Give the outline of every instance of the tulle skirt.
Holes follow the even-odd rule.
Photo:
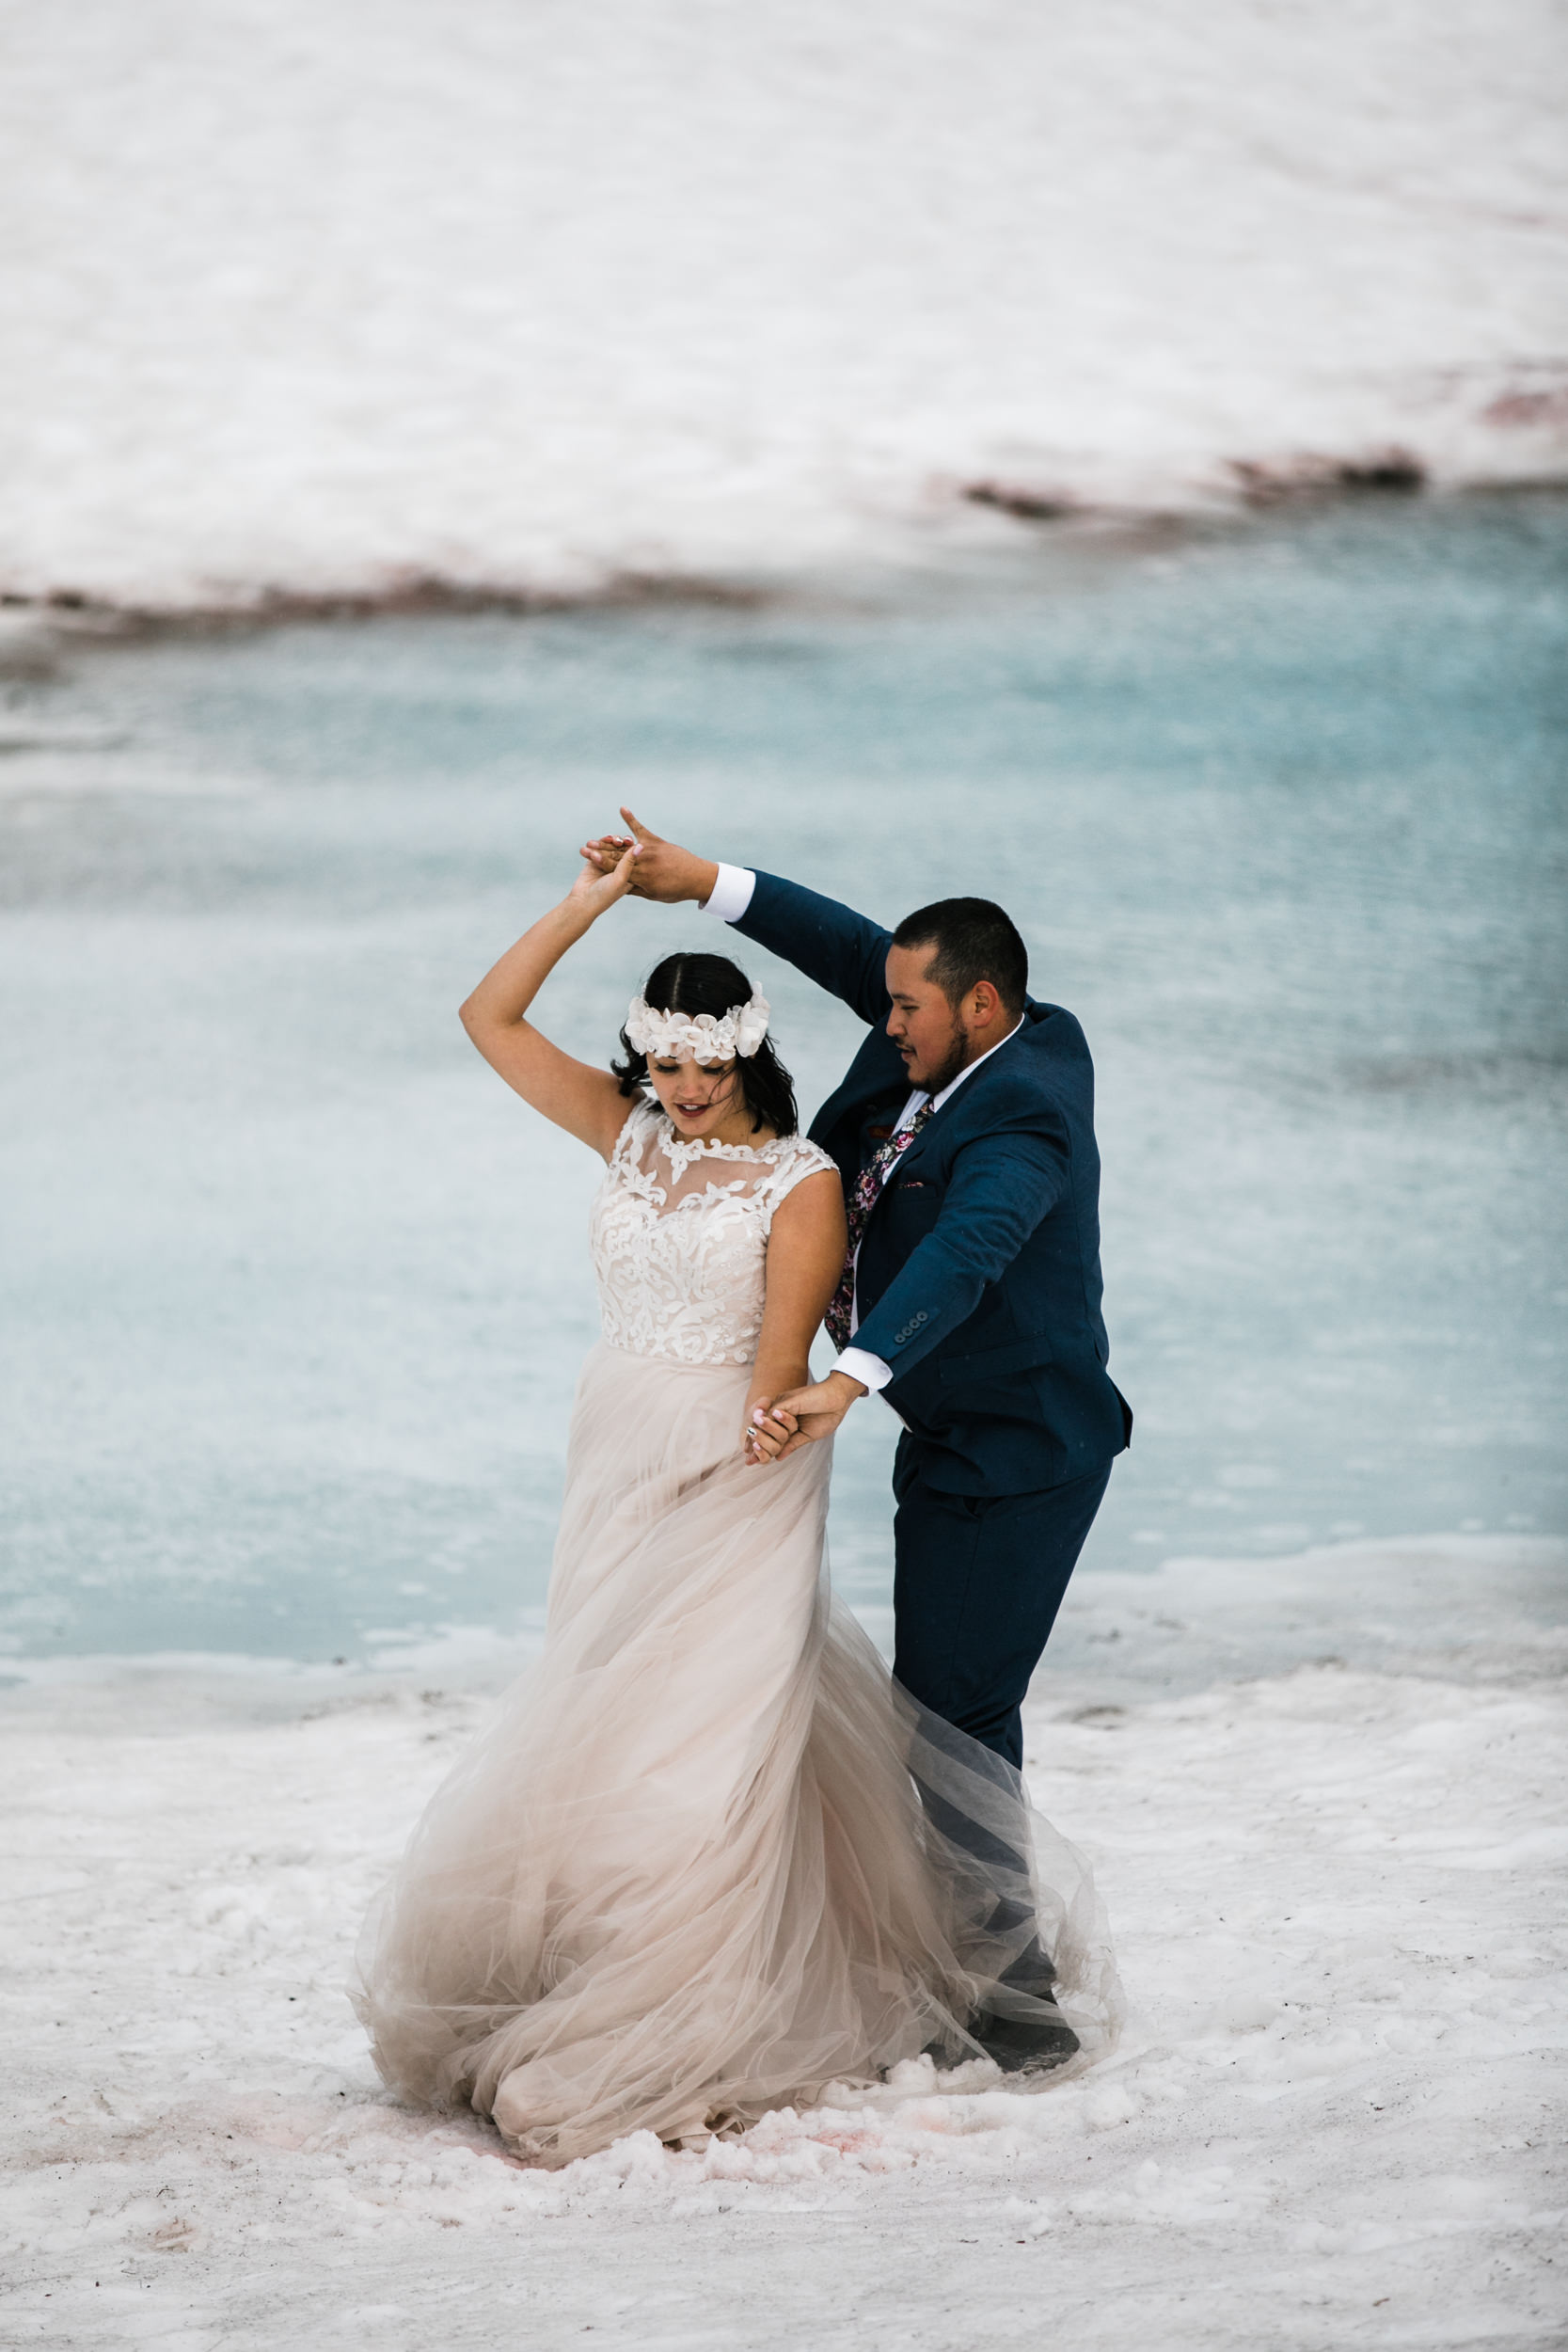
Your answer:
[[[1025,2018],[1039,2007],[1041,1946],[1055,1963],[1055,1992],[1091,2055],[1114,2034],[1117,1995],[1104,1927],[1083,1860],[1028,1808],[1020,1777],[991,1753],[916,1708],[825,1583],[824,1537],[831,1448],[816,1444],[781,1464],[749,1470],[739,1454],[747,1368],[678,1365],[598,1345],[587,1359],[577,1398],[543,1655],[512,1687],[426,1811],[360,1939],[358,2006],[384,2079],[418,2105],[472,2105],[531,2161],[560,2165],[642,2127],[673,2142],[744,2126],[773,2107],[812,2102],[833,2081],[865,2082],[927,2048],[953,2061],[979,2054],[968,2025],[977,2007]]]

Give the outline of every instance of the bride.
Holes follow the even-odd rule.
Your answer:
[[[525,1016],[554,963],[632,886],[635,847],[607,874],[586,866],[567,897],[501,958],[462,1009],[480,1052],[531,1105],[597,1151],[608,1164],[589,1228],[604,1327],[577,1388],[544,1647],[430,1804],[361,1937],[358,2007],[385,2080],[418,2105],[470,2105],[530,2161],[561,2165],[641,2127],[673,2143],[697,2141],[927,2053],[943,2066],[984,2058],[987,2021],[1054,2018],[1063,2059],[1111,2032],[1115,1982],[1086,1872],[1072,1851],[1026,1812],[1019,1778],[990,1752],[912,1707],[851,1617],[830,1600],[823,1567],[830,1445],[770,1459],[758,1427],[771,1398],[806,1381],[808,1350],[841,1271],[847,1232],[837,1169],[798,1129],[792,1085],[768,1036],[768,1008],[734,963],[712,953],[667,957],[631,1005],[613,1072],[589,1067],[552,1045]],[[1053,1994],[1077,1994],[1072,2032]]]

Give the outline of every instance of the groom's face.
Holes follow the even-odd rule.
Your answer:
[[[911,1085],[935,1094],[952,1082],[970,1058],[970,1040],[958,1009],[926,972],[936,950],[927,943],[907,947],[892,946],[887,955],[886,978],[893,1004],[886,1029],[903,1057]]]

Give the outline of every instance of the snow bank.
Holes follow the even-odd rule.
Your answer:
[[[974,1],[758,0],[745,8],[600,0],[572,9],[479,0],[455,12],[423,0],[143,0],[0,13],[9,233],[0,238],[0,323],[10,390],[0,433],[0,586],[173,606],[441,581],[580,592],[623,575],[756,572],[1017,532],[1006,519],[1088,502],[1179,506],[1237,490],[1266,500],[1349,479],[1518,480],[1563,471],[1568,405],[1560,294],[1565,204],[1551,12],[1543,0],[1379,0],[1346,13],[1224,0],[1195,13],[1143,0]]]
[[[19,2344],[426,2347],[570,2343],[951,2347],[1037,2343],[1061,2327],[1087,2346],[1538,2344],[1568,2317],[1554,2240],[1563,2215],[1557,2062],[1568,2033],[1560,1864],[1568,1705],[1550,1680],[1465,1681],[1323,1663],[1164,1699],[1108,1702],[1049,1674],[1029,1714],[1030,1776],[1042,1806],[1090,1851],[1109,1902],[1134,2019],[1111,2063],[1035,2094],[1007,2089],[985,2067],[942,2081],[913,2065],[876,2096],[769,2119],[739,2140],[671,2155],[643,2135],[557,2174],[519,2169],[479,2124],[400,2112],[375,2084],[341,1992],[356,1920],[417,1808],[483,1704],[472,1693],[341,1687],[303,1703],[273,1682],[184,1689],[169,1676],[44,1683],[10,1693],[3,1728],[12,1859],[4,1929],[12,2119],[6,2135],[8,2341]]]

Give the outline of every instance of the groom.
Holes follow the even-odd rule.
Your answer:
[[[1010,918],[990,900],[959,897],[919,909],[892,931],[794,882],[702,859],[621,812],[641,848],[635,893],[666,903],[690,899],[798,967],[870,1025],[863,1044],[809,1131],[842,1171],[850,1249],[827,1326],[841,1353],[826,1378],[774,1400],[775,1450],[832,1435],[859,1398],[879,1391],[905,1425],[895,1456],[895,1677],[919,1704],[1019,1768],[1022,1762],[1022,1703],[1133,1417],[1105,1370],[1091,1057],[1072,1013],[1027,996],[1027,951]]]

